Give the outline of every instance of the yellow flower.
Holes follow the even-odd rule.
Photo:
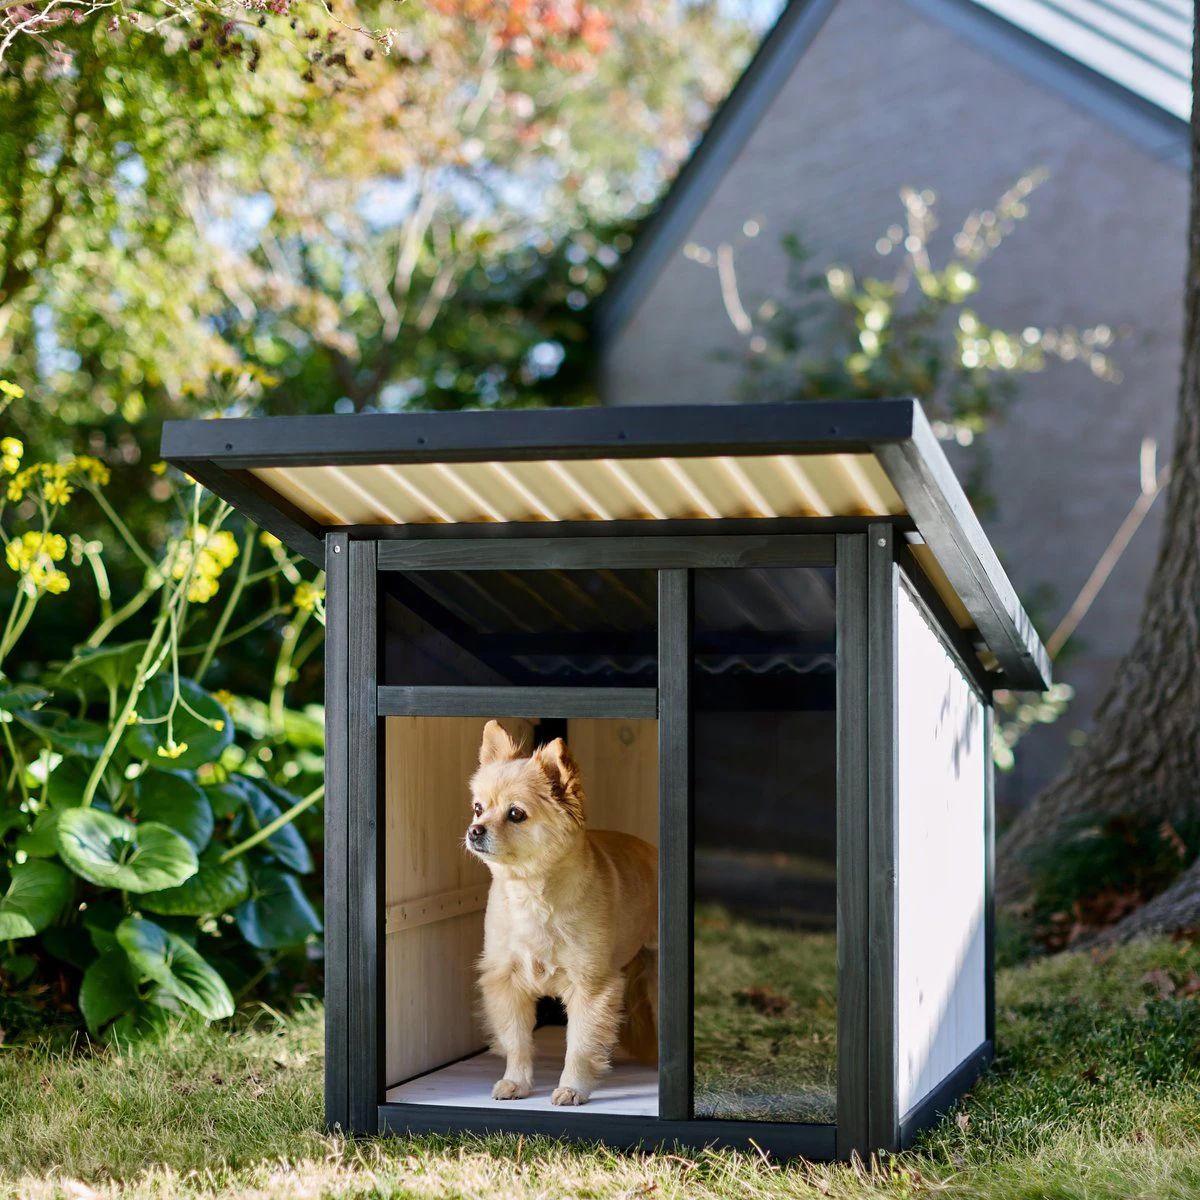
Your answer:
[[[94,456],[76,456],[67,467],[71,473],[85,476],[92,482],[98,485],[105,485],[110,481],[111,473],[107,465]]]
[[[205,603],[218,593],[218,585],[214,579],[207,576],[195,574],[189,584],[187,594],[188,602],[199,603]]]
[[[281,546],[282,544],[279,538],[271,533],[264,531],[259,534],[260,543],[265,547],[270,548],[275,548]]]
[[[12,455],[5,454],[0,457],[0,468],[7,473],[13,473],[20,467],[20,459]]]
[[[293,601],[297,609],[304,611],[311,611],[315,609],[318,603],[324,599],[324,590],[316,587],[311,582],[303,581],[294,589]]]
[[[23,456],[24,450],[23,444],[19,439],[9,436],[0,440],[0,453],[6,456],[11,456],[19,459]]]
[[[233,563],[239,552],[238,542],[229,531],[210,532],[206,526],[197,525],[190,531],[189,538],[180,544],[172,570],[173,579],[184,579],[191,570],[191,578],[188,588],[188,600],[203,604],[216,595],[218,588],[217,580],[223,571]]]
[[[230,691],[226,689],[218,689],[212,693],[214,698],[226,709],[230,708],[236,701],[235,695]]]
[[[53,505],[66,505],[74,490],[64,479],[56,478],[47,482],[43,487],[43,494],[47,502]]]
[[[44,591],[59,595],[68,590],[70,584],[69,577],[53,565],[65,557],[67,549],[66,539],[62,535],[30,531],[8,543],[5,554],[6,562],[11,569],[23,576],[24,586],[32,592]]]
[[[166,475],[165,474],[168,468],[168,463],[160,461],[152,464],[150,468],[151,472],[158,476]]]
[[[20,399],[24,397],[25,393],[23,388],[5,379],[0,379],[0,394],[6,395],[13,399]]]
[[[188,750],[188,744],[185,742],[176,743],[172,738],[165,746],[158,746],[156,749],[157,756],[170,759],[176,759],[182,756]]]

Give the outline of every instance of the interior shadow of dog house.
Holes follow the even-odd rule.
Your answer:
[[[162,454],[326,571],[326,1120],[351,1131],[514,1131],[601,1139],[613,1145],[748,1145],[821,1159],[903,1146],[973,1082],[993,1048],[991,702],[994,687],[1043,688],[1050,681],[1047,658],[915,400],[845,403],[305,417],[167,423]],[[561,1063],[561,1029],[541,1028],[534,1095],[522,1101],[491,1101],[500,1061],[486,1056],[475,1010],[474,962],[481,946],[487,875],[461,848],[481,728],[493,716],[533,741],[565,734],[582,766],[590,825],[632,831],[659,845],[659,1053],[656,1067],[621,1060],[584,1107],[555,1109],[548,1101]]]

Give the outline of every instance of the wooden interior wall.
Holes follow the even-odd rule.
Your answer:
[[[587,822],[592,829],[614,829],[633,834],[657,847],[659,838],[658,783],[658,729],[656,720],[571,719],[568,723],[567,741],[582,771],[587,802]]]
[[[484,720],[475,718],[399,717],[385,720],[386,864],[385,1064],[388,1086],[482,1048],[485,1041],[476,1019],[475,963],[483,941],[483,916],[490,877],[486,868],[463,849],[462,839],[469,820],[468,781],[476,767]],[[514,736],[528,735],[528,722],[505,721]]]

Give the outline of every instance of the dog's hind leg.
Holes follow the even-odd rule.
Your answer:
[[[492,1098],[498,1100],[522,1099],[530,1095],[533,1083],[533,1028],[536,1017],[536,996],[517,985],[509,973],[494,972],[481,977],[481,989],[483,1013],[493,1040],[493,1050],[504,1055],[506,1062],[504,1076],[493,1087]]]
[[[566,1058],[559,1085],[552,1094],[552,1103],[556,1105],[580,1105],[587,1101],[598,1078],[609,1067],[611,1055],[621,1024],[624,977],[619,973],[593,986],[572,984],[565,992],[564,999],[568,1017]]]

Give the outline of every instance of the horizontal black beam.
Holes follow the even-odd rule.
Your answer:
[[[657,715],[657,691],[650,687],[629,688],[623,687],[379,686],[376,712],[381,716],[439,716],[654,719]]]
[[[378,553],[380,570],[510,570],[624,568],[731,568],[765,566],[830,566],[834,564],[835,544],[834,536],[810,535],[720,536],[695,535],[672,538],[596,538],[578,539],[549,538],[503,541],[464,539],[380,543]]]
[[[835,1133],[833,1125],[714,1120],[666,1120],[648,1116],[616,1115],[589,1111],[587,1107],[565,1111],[523,1110],[517,1105],[475,1108],[409,1103],[386,1103],[378,1106],[380,1133],[405,1134],[489,1134],[504,1133],[545,1136],[569,1140],[603,1141],[609,1147],[632,1150],[675,1146],[694,1149],[712,1147],[762,1151],[783,1158],[801,1157],[815,1161],[832,1161],[835,1155]]]
[[[689,518],[647,519],[496,522],[466,521],[452,523],[383,525],[369,524],[324,527],[325,533],[342,532],[357,540],[404,540],[465,539],[660,537],[694,536],[712,528],[718,519]],[[883,517],[864,516],[828,517],[719,517],[719,531],[724,536],[803,535],[865,532],[869,524],[889,523],[901,532],[915,531],[915,523],[906,515]]]
[[[439,413],[353,414],[175,421],[164,422],[161,453],[166,460],[207,459],[229,468],[300,465],[519,460],[719,454],[866,452],[872,446],[910,437],[916,400],[907,399],[740,405],[698,405]]]

